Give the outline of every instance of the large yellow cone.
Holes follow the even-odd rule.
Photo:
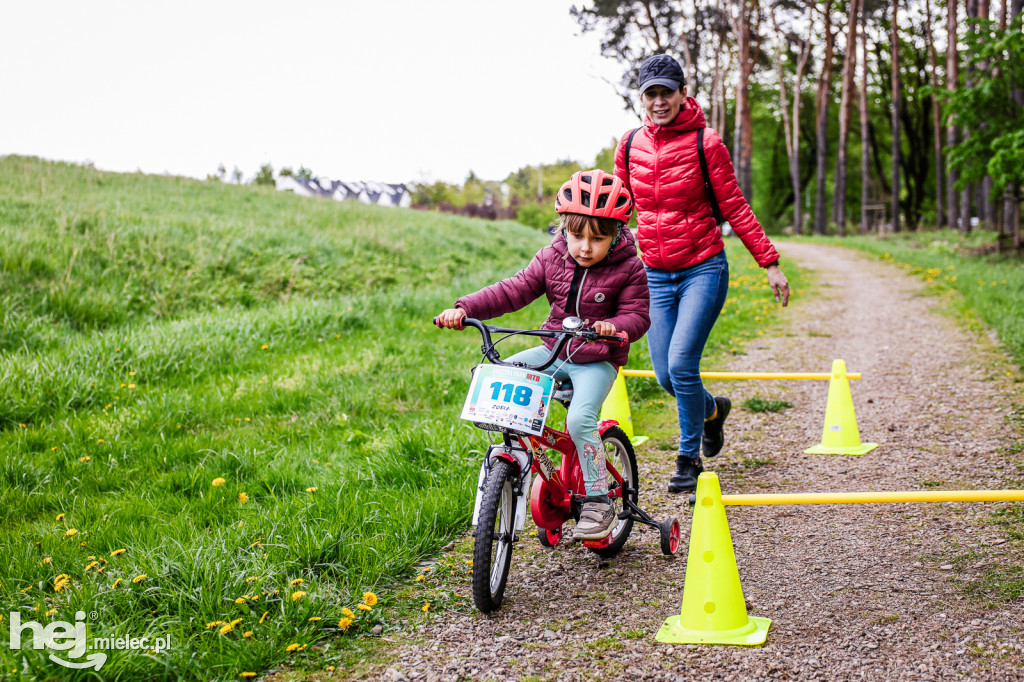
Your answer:
[[[635,437],[627,391],[621,368],[607,397],[602,406],[599,419],[604,420],[608,419],[617,421],[620,426],[629,438],[633,445],[637,445],[649,439],[645,436]]]
[[[706,472],[699,475],[696,493],[696,503],[690,537],[681,613],[666,620],[656,636],[658,641],[669,643],[721,644],[756,646],[765,643],[771,619],[748,616],[741,586],[717,474]]]
[[[861,443],[845,364],[843,360],[835,359],[833,363],[829,385],[823,432],[821,443],[805,450],[805,454],[830,454],[863,455],[877,447],[875,443]]]

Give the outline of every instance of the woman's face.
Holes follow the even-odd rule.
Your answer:
[[[643,92],[641,97],[643,106],[650,120],[659,125],[667,125],[673,122],[686,101],[686,87],[676,90],[672,90],[662,85],[654,85]]]

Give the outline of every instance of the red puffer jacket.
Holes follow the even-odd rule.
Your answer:
[[[623,180],[632,193],[636,204],[641,257],[647,266],[658,269],[675,270],[693,266],[722,251],[724,246],[720,230],[716,225],[703,183],[697,148],[697,130],[706,127],[706,119],[698,102],[690,96],[674,122],[662,127],[648,119],[632,140],[628,173],[624,166],[625,148],[629,132],[622,136],[615,155],[615,174]],[[711,184],[723,215],[760,266],[765,267],[780,257],[754,215],[738,186],[728,150],[714,129],[705,129],[704,144]]]
[[[564,233],[557,234],[550,245],[541,249],[526,268],[512,277],[458,299],[454,306],[464,309],[468,317],[487,320],[518,310],[545,294],[552,309],[542,329],[561,329],[562,319],[575,314],[590,324],[599,321],[607,321],[614,324],[617,330],[625,332],[630,342],[635,342],[645,335],[650,325],[649,308],[649,293],[646,272],[638,257],[634,239],[629,229],[623,229],[621,242],[600,262],[588,268],[581,267],[569,254]],[[628,360],[629,344],[588,343],[573,339],[560,355],[563,360],[570,354],[574,363],[608,361],[619,368]],[[550,349],[555,345],[556,339],[544,339],[544,345]]]

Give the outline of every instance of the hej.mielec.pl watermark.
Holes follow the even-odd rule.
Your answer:
[[[170,634],[162,637],[147,637],[127,638],[97,637],[92,639],[92,646],[88,647],[85,618],[85,612],[79,610],[75,615],[75,622],[52,621],[44,625],[35,621],[21,621],[21,612],[10,612],[10,638],[9,645],[12,650],[19,650],[28,645],[27,640],[23,646],[22,637],[26,630],[31,632],[31,647],[37,650],[44,649],[65,653],[66,659],[52,653],[48,656],[50,660],[65,667],[76,669],[93,668],[98,671],[107,661],[106,650],[152,650],[157,653],[168,650],[171,646]]]

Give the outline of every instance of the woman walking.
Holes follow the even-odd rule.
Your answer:
[[[702,469],[701,448],[705,457],[717,456],[724,443],[723,424],[732,406],[728,398],[710,396],[700,380],[700,360],[705,345],[726,298],[729,274],[722,236],[704,180],[698,144],[700,133],[710,186],[721,213],[759,265],[764,268],[776,300],[788,305],[789,283],[779,267],[779,255],[764,232],[738,187],[728,151],[716,131],[707,128],[704,114],[697,100],[687,96],[683,71],[674,57],[656,54],[640,66],[638,81],[641,101],[646,114],[643,127],[623,134],[615,155],[615,174],[622,179],[633,195],[637,210],[639,248],[646,268],[651,296],[651,328],[647,335],[653,367],[659,384],[677,399],[680,437],[676,472],[667,484],[670,492],[692,492]]]

